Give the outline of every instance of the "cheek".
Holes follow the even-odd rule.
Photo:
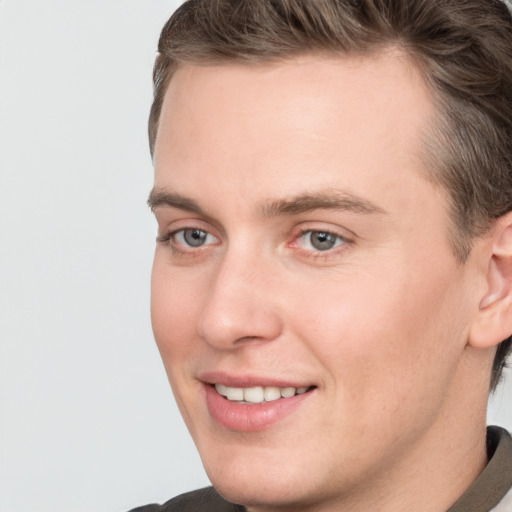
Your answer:
[[[165,366],[170,378],[171,374],[171,367],[175,361],[177,367],[184,357],[193,349],[195,337],[199,303],[198,299],[201,295],[201,291],[197,288],[198,283],[179,270],[175,271],[165,262],[165,258],[158,254],[158,248],[153,265],[151,284],[151,317],[154,336]]]
[[[330,381],[341,399],[359,409],[370,408],[397,408],[408,400],[419,403],[428,399],[434,402],[442,393],[442,385],[446,384],[455,370],[459,355],[464,346],[464,322],[458,299],[461,285],[447,269],[426,273],[417,271],[418,267],[413,265],[410,272],[404,267],[388,266],[383,273],[355,272],[356,278],[346,275],[341,281],[331,280],[318,285],[308,293],[300,292],[293,294],[296,298],[291,310],[304,312],[296,327],[314,355],[327,370]]]
[[[190,378],[191,372],[190,366],[199,349],[196,329],[200,302],[198,298],[203,294],[198,287],[203,280],[195,280],[179,269],[174,269],[166,263],[165,257],[157,253],[153,264],[151,288],[151,317],[154,336],[178,407],[193,437],[195,438],[195,425],[191,418],[201,417],[201,411],[198,405],[198,385],[196,381]]]

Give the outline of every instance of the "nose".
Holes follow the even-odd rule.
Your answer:
[[[282,323],[275,299],[276,295],[272,291],[274,278],[269,263],[265,264],[261,259],[240,254],[225,254],[223,259],[211,276],[211,284],[209,292],[205,298],[199,321],[199,334],[204,341],[217,349],[224,350],[234,349],[248,342],[255,341],[263,342],[275,340],[282,331]]]

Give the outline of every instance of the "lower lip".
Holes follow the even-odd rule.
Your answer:
[[[212,418],[218,423],[227,429],[244,432],[252,432],[264,430],[270,427],[292,413],[311,395],[312,391],[302,394],[287,398],[282,398],[272,401],[255,404],[247,404],[230,401],[218,393],[212,385],[205,384],[206,400],[208,410]]]

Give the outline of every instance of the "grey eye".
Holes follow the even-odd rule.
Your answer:
[[[303,233],[299,240],[299,245],[304,249],[315,252],[322,251],[327,251],[346,243],[346,240],[343,236],[325,231],[319,231],[311,230]]]
[[[312,247],[320,251],[328,250],[334,247],[339,239],[339,237],[330,233],[324,232],[317,232],[315,231],[310,233],[310,242]]]
[[[183,242],[184,240],[185,244],[191,247],[198,247],[202,246],[206,242],[208,234],[207,232],[202,230],[196,229],[186,229],[182,231]]]

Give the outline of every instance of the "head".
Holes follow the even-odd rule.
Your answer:
[[[149,121],[150,150],[153,155],[164,95],[175,71],[185,64],[205,64],[238,63],[245,65],[275,62],[306,54],[364,55],[395,46],[411,57],[422,73],[435,99],[437,117],[426,142],[429,178],[448,192],[452,222],[450,236],[454,253],[461,263],[465,262],[474,239],[487,231],[494,221],[512,209],[512,46],[509,42],[512,37],[511,14],[501,0],[451,1],[396,1],[392,0],[295,2],[286,0],[248,2],[210,0],[184,2],[162,29],[154,72],[154,98]],[[496,389],[512,345],[509,337],[497,349],[491,376],[491,390]]]
[[[495,389],[510,348],[509,330],[502,328],[500,341],[488,341],[475,317],[505,291],[501,277],[511,273],[501,260],[509,239],[504,229],[512,203],[512,20],[503,2],[488,0],[380,0],[260,1],[194,0],[184,3],[163,28],[155,70],[155,96],[149,123],[150,144],[156,167],[156,187],[150,199],[161,229],[153,276],[153,321],[155,334],[176,398],[213,481],[235,500],[238,491],[225,483],[238,467],[240,481],[249,481],[255,468],[245,471],[239,460],[258,460],[269,479],[260,474],[264,493],[290,493],[288,504],[299,498],[287,487],[273,488],[271,478],[283,478],[278,457],[293,457],[290,444],[306,447],[320,427],[311,420],[333,405],[340,405],[322,419],[326,436],[338,431],[376,453],[374,466],[357,461],[365,456],[342,441],[332,449],[346,455],[339,463],[356,468],[343,482],[348,487],[358,485],[357,475],[377,478],[379,467],[398,467],[403,453],[428,446],[428,434],[450,404],[471,402],[469,374],[480,364],[478,345],[494,358],[476,387]],[[237,411],[225,410],[211,384],[218,383],[233,389],[268,386],[267,394],[295,383],[309,387],[290,401],[297,412],[269,427],[270,408],[240,427]],[[309,448],[312,458],[298,460],[314,467],[313,456],[326,448],[319,442]],[[216,473],[212,457],[222,458],[233,458]],[[400,424],[410,426],[400,441],[392,441]],[[371,430],[370,417],[381,423],[383,434]],[[308,259],[326,248],[334,257]],[[343,469],[334,465],[327,470],[343,476]],[[295,467],[289,480],[301,481]]]

